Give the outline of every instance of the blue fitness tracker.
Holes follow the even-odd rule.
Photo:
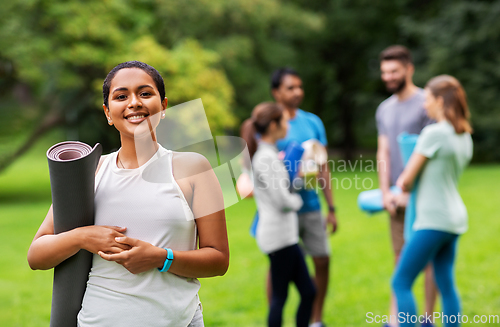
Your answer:
[[[163,268],[156,268],[161,272],[165,272],[169,269],[174,258],[173,253],[173,251],[169,248],[165,248],[165,249],[167,252],[167,256],[164,263]]]

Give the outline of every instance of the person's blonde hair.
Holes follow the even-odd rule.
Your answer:
[[[429,80],[426,85],[426,88],[430,90],[434,97],[443,97],[444,114],[446,118],[453,126],[457,134],[460,134],[465,132],[472,133],[473,131],[470,122],[470,113],[468,107],[466,94],[460,82],[455,77],[448,75],[439,75]]]

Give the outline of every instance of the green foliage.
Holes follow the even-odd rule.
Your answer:
[[[379,52],[390,44],[401,42],[395,24],[397,17],[401,15],[408,1],[394,0],[373,2],[368,0],[336,1],[325,0],[318,3],[300,1],[303,5],[323,14],[326,20],[326,26],[317,37],[310,37],[300,43],[301,53],[299,70],[304,72],[305,92],[306,90],[305,108],[318,114],[325,123],[330,144],[335,147],[342,147],[347,158],[353,157],[352,151],[357,148],[373,148],[376,144],[376,132],[374,119],[376,107],[387,95],[380,80],[378,58]]]
[[[0,145],[0,154],[18,146],[27,132],[47,123],[47,117],[59,117],[67,128],[68,138],[78,138],[89,143],[102,142],[108,150],[118,145],[117,133],[106,125],[101,111],[100,84],[108,71],[120,61],[132,59],[143,60],[158,68],[165,77],[170,105],[201,97],[214,134],[237,133],[238,123],[247,118],[255,104],[270,99],[269,78],[272,71],[280,66],[291,66],[297,69],[303,78],[306,96],[302,108],[318,114],[325,123],[330,147],[342,149],[345,157],[352,158],[356,149],[374,149],[376,145],[375,111],[379,103],[389,95],[380,80],[378,54],[390,44],[404,44],[412,50],[416,65],[415,82],[422,87],[431,76],[443,73],[454,75],[462,81],[469,96],[475,131],[475,160],[485,161],[500,160],[498,146],[500,139],[500,111],[497,93],[500,71],[495,47],[498,42],[500,1],[445,1],[390,0],[384,1],[356,0],[285,1],[281,0],[106,0],[102,1],[56,0],[19,0],[0,2],[0,113],[9,120],[0,121],[0,144],[9,136],[9,146]]]
[[[418,40],[420,46],[422,78],[420,80],[422,84],[430,77],[441,74],[449,74],[459,78],[467,93],[475,132],[473,136],[475,143],[475,159],[483,161],[500,161],[500,153],[497,148],[500,141],[500,96],[498,92],[500,85],[500,58],[497,47],[500,40],[500,2],[457,1],[459,2],[444,2],[436,7],[436,13],[422,21],[407,17],[401,20],[401,26],[404,32]]]
[[[236,0],[232,1],[218,0],[210,1],[190,0],[188,1],[164,1],[159,4],[158,9],[157,39],[163,44],[169,45],[187,37],[194,37],[205,46],[214,50],[221,56],[221,63],[235,90],[236,107],[234,112],[240,121],[247,118],[252,108],[260,102],[270,100],[269,79],[272,70],[283,65],[298,66],[298,54],[304,49],[296,48],[295,41],[308,38],[315,33],[320,33],[324,27],[323,16],[296,5],[276,0]]]
[[[76,138],[89,143],[101,142],[108,150],[118,145],[116,131],[107,127],[101,111],[102,101],[100,86],[108,71],[118,63],[127,60],[142,60],[156,67],[165,77],[168,96],[172,104],[179,103],[202,97],[213,132],[218,133],[235,126],[236,121],[231,111],[233,99],[233,89],[220,65],[220,55],[207,49],[194,39],[179,39],[168,47],[159,43],[154,36],[153,26],[156,21],[156,1],[59,1],[39,0],[35,1],[2,2],[0,9],[3,14],[0,20],[0,64],[5,72],[9,66],[12,73],[0,75],[0,81],[13,89],[19,84],[27,87],[26,95],[31,100],[22,108],[31,114],[28,119],[16,119],[25,131],[44,124],[47,116],[57,116],[68,129],[68,138]],[[10,104],[0,106],[2,112],[12,112],[12,105],[26,100],[12,92],[5,97],[10,98]],[[13,126],[2,131],[3,136],[12,137]],[[15,113],[16,118],[23,115]]]
[[[221,57],[215,52],[203,48],[198,41],[191,39],[185,39],[170,50],[159,44],[151,35],[138,38],[130,45],[128,50],[117,54],[109,60],[109,70],[118,62],[122,62],[130,60],[137,60],[145,62],[155,67],[164,78],[167,97],[171,106],[195,99],[201,98],[211,127],[212,133],[217,134],[222,134],[225,128],[235,127],[236,121],[231,112],[231,104],[233,100],[233,89],[222,70],[216,67]],[[101,91],[103,81],[99,79],[94,82],[96,91]]]

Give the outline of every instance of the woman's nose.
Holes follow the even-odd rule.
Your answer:
[[[133,94],[132,94],[130,98],[129,107],[138,107],[142,106],[142,104],[139,97],[137,95]]]

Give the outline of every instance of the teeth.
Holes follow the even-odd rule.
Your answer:
[[[143,118],[146,116],[144,115],[136,115],[138,116],[133,116],[126,118],[129,120],[131,120]]]

